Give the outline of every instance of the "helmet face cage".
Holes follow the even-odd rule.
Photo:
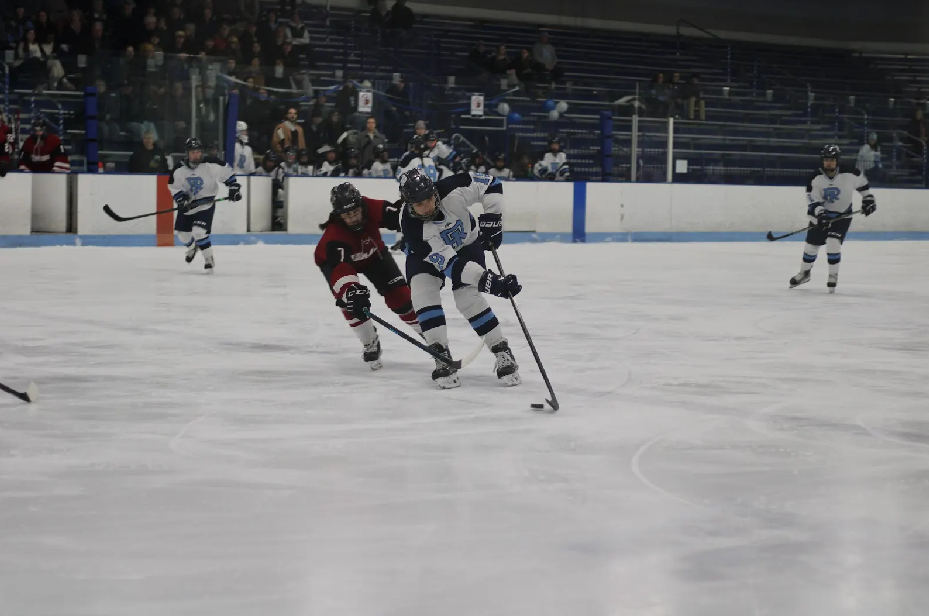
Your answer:
[[[204,148],[202,143],[199,139],[191,137],[186,140],[185,145],[185,150],[187,154],[187,158],[186,162],[188,166],[192,168],[203,162],[204,152]],[[195,162],[190,160],[190,151],[201,151],[201,159]]]
[[[359,190],[350,183],[346,182],[336,186],[331,190],[330,197],[333,212],[339,219],[339,221],[353,231],[358,231],[364,228],[367,221],[367,206]],[[352,225],[348,225],[341,216],[358,208],[361,208],[362,214],[360,221]]]
[[[830,144],[825,146],[821,152],[821,160],[823,168],[825,168],[825,160],[830,159],[835,160],[836,167],[835,168],[837,172],[838,168],[839,160],[841,153],[841,149],[836,145]]]
[[[414,136],[410,141],[408,145],[408,150],[414,152],[418,154],[422,154],[425,149],[425,143],[421,136]]]
[[[440,200],[435,185],[429,177],[419,169],[412,169],[402,176],[400,182],[400,193],[403,200],[408,206],[411,216],[423,220],[432,220],[438,215]],[[433,196],[436,200],[434,211],[427,215],[422,215],[417,212],[414,205],[427,200]]]

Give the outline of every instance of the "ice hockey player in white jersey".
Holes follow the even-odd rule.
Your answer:
[[[368,163],[363,171],[364,177],[381,178],[394,178],[394,173],[392,165],[390,161],[389,153],[385,145],[379,144],[374,147],[374,159]]]
[[[466,165],[465,172],[471,172],[483,174],[487,174],[489,170],[489,164],[481,151],[475,149],[472,153]]]
[[[249,139],[248,134],[248,127],[246,123],[239,120],[236,124],[236,139],[234,152],[235,158],[235,163],[233,169],[237,175],[250,175],[256,171],[256,167],[252,148],[248,143]]]
[[[215,208],[214,202],[221,186],[225,185],[228,189],[229,200],[241,201],[241,187],[236,180],[233,170],[220,159],[204,156],[202,143],[197,138],[189,138],[186,143],[187,157],[173,169],[169,182],[169,189],[178,208],[175,227],[178,237],[186,247],[185,261],[190,264],[194,259],[198,250],[203,253],[206,273],[214,272],[215,262],[210,237]]]
[[[505,155],[499,152],[494,158],[494,166],[489,170],[488,174],[500,180],[507,181],[513,180],[514,176],[511,170],[506,165]]]
[[[315,175],[315,169],[310,160],[309,154],[306,149],[298,149],[294,166],[292,170],[292,175],[301,176],[311,176]]]
[[[265,154],[262,160],[261,165],[254,175],[259,176],[271,177],[272,181],[272,230],[281,231],[286,229],[284,217],[286,196],[284,182],[286,175],[280,156],[271,148]]]
[[[566,181],[570,179],[570,168],[567,162],[567,157],[565,153],[561,151],[561,141],[556,137],[549,139],[549,151],[545,153],[542,159],[534,166],[534,173],[538,178],[549,181]]]
[[[817,258],[820,247],[825,244],[829,269],[827,287],[830,293],[835,293],[841,259],[841,249],[851,224],[854,193],[858,192],[862,198],[862,213],[868,217],[876,211],[876,203],[865,174],[856,168],[846,173],[839,169],[840,148],[836,145],[826,145],[821,152],[822,168],[812,175],[807,184],[807,212],[812,225],[807,233],[800,273],[790,279],[790,289],[808,282],[811,278],[811,270]]]
[[[448,278],[451,282],[456,306],[496,357],[495,372],[506,386],[521,384],[516,362],[494,314],[481,292],[505,298],[519,294],[521,287],[515,275],[500,276],[486,268],[484,250],[499,247],[503,239],[502,217],[504,204],[502,183],[487,175],[471,173],[457,174],[435,183],[420,169],[412,169],[400,177],[400,192],[403,205],[401,228],[407,244],[406,275],[410,285],[413,304],[426,341],[436,352],[450,358],[445,315],[439,295]],[[437,359],[432,378],[443,389],[458,387],[460,383],[456,370]],[[480,202],[485,210],[476,223],[468,207]]]
[[[396,176],[398,180],[406,173],[413,169],[420,169],[434,182],[438,181],[440,176],[439,171],[435,163],[431,158],[424,154],[425,148],[425,143],[422,137],[415,135],[410,141],[408,145],[408,150],[400,159],[396,172]]]
[[[317,154],[322,157],[322,161],[316,168],[316,175],[326,177],[338,175],[338,169],[341,165],[337,162],[337,151],[327,144],[321,147],[317,150]]]
[[[435,162],[439,175],[439,179],[441,179],[458,172],[461,167],[461,155],[451,147],[438,139],[438,134],[434,131],[429,131],[425,136],[425,150],[424,155],[430,158]]]

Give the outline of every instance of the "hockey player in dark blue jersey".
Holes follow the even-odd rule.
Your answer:
[[[485,267],[484,247],[499,247],[502,241],[503,188],[501,182],[490,176],[473,172],[454,175],[435,183],[420,169],[412,169],[400,176],[400,193],[404,203],[401,226],[407,245],[406,271],[411,290],[413,304],[426,341],[437,351],[450,357],[444,309],[439,294],[447,279],[451,280],[456,306],[496,357],[495,373],[508,386],[521,384],[516,362],[494,314],[481,292],[503,297],[519,294],[521,288],[515,275],[499,276]],[[457,387],[461,384],[455,370],[438,360],[431,377],[443,388]],[[481,203],[484,209],[477,225],[468,208],[475,203]]]

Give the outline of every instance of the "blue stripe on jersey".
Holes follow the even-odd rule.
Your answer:
[[[427,307],[420,311],[417,311],[417,317],[420,323],[433,319],[440,318],[444,319],[445,316],[444,311],[441,307]]]
[[[804,253],[803,256],[803,261],[807,263],[811,263],[815,262],[817,258],[817,254],[810,254]]]

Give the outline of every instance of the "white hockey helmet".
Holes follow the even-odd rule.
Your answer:
[[[246,122],[242,121],[237,121],[236,126],[236,137],[244,144],[248,144],[248,126]]]

